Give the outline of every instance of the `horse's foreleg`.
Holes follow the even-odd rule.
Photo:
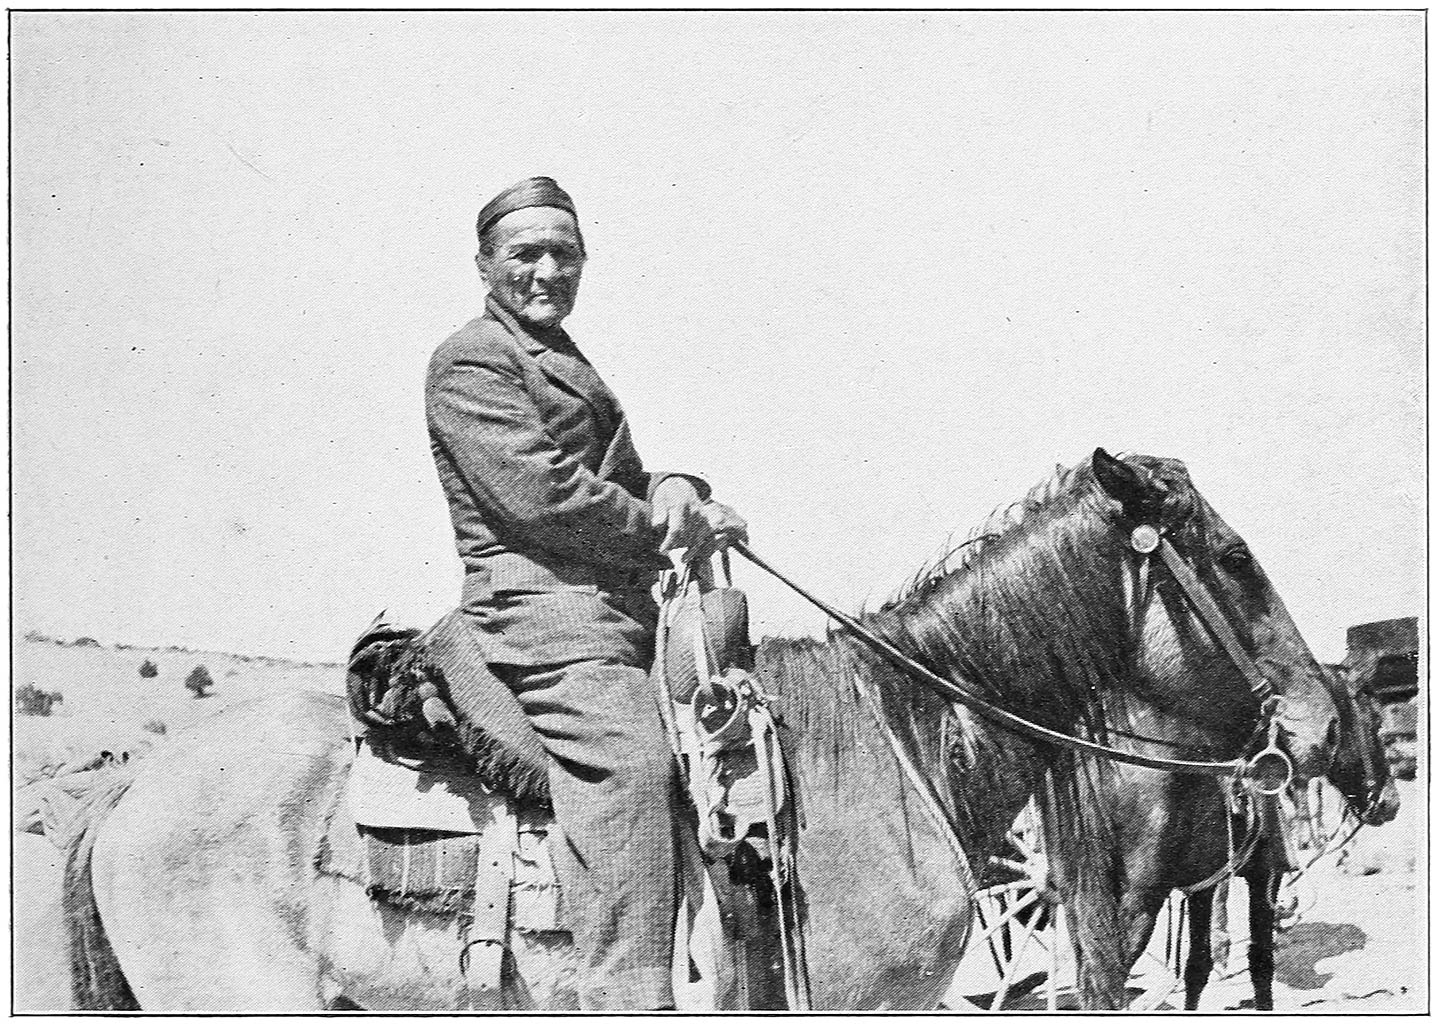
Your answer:
[[[1168,892],[1147,891],[1142,893],[1128,892],[1122,897],[1121,904],[1122,919],[1125,929],[1125,943],[1123,963],[1123,975],[1118,978],[1122,996],[1121,1009],[1125,1005],[1123,998],[1126,992],[1125,986],[1131,971],[1148,946],[1160,912],[1168,898]]]
[[[1160,909],[1166,897],[1164,893],[1126,891],[1119,895],[1117,933],[1104,925],[1102,915],[1099,923],[1084,921],[1084,915],[1077,914],[1077,925],[1074,929],[1080,998],[1084,1009],[1125,1009],[1128,1000],[1127,983],[1130,972],[1148,944]]]
[[[1211,923],[1215,889],[1199,890],[1188,897],[1189,925],[1189,949],[1184,971],[1185,995],[1185,1010],[1198,1009],[1200,999],[1214,965],[1211,943]]]
[[[1257,867],[1247,874],[1250,936],[1249,965],[1254,995],[1255,1010],[1273,1010],[1274,949],[1275,943],[1275,905],[1280,879],[1279,874],[1262,867]]]

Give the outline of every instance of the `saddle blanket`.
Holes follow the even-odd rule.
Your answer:
[[[508,893],[508,916],[511,926],[529,932],[560,931],[560,890],[547,845],[551,819],[528,811],[518,815],[504,795],[490,790],[473,777],[457,771],[416,769],[381,759],[364,740],[358,746],[347,788],[338,794],[317,859],[317,869],[361,883],[374,898],[388,904],[447,915],[471,912],[475,893]]]
[[[510,829],[515,827],[507,796],[487,787],[475,774],[456,767],[442,767],[430,762],[389,759],[378,756],[367,738],[358,743],[347,785],[347,802],[355,823],[373,828],[394,829],[415,829],[478,834],[510,817]]]
[[[390,905],[446,916],[472,913],[481,853],[479,836],[469,834],[440,833],[405,829],[372,829],[360,827],[359,831],[364,843],[364,875],[368,895]]]

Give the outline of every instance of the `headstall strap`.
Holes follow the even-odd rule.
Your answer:
[[[1179,584],[1209,632],[1225,651],[1237,668],[1245,677],[1248,685],[1265,709],[1276,696],[1274,689],[1258,668],[1240,643],[1228,621],[1220,610],[1213,597],[1169,541],[1161,535],[1157,548],[1163,562]]]
[[[1244,772],[1247,782],[1264,799],[1274,799],[1289,786],[1294,774],[1293,763],[1279,745],[1279,727],[1274,717],[1278,702],[1278,695],[1244,648],[1211,594],[1165,536],[1163,529],[1142,523],[1132,530],[1130,541],[1132,547],[1140,556],[1142,578],[1151,553],[1156,550],[1213,638],[1225,651],[1260,704],[1260,717],[1256,732],[1266,736],[1266,745],[1249,759]]]
[[[1150,555],[1159,544],[1160,534],[1158,529],[1148,524],[1140,524],[1133,529],[1129,538],[1130,546],[1139,556],[1134,563],[1134,577],[1129,597],[1131,601],[1131,633],[1135,647],[1138,652],[1143,637],[1144,619],[1150,596]]]

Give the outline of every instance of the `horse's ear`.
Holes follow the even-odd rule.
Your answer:
[[[1167,493],[1165,485],[1145,471],[1111,455],[1102,448],[1097,448],[1092,457],[1092,469],[1097,480],[1106,493],[1121,504],[1127,514],[1137,518],[1146,518],[1158,512],[1162,506]]]

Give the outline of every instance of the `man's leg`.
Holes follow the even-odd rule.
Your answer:
[[[582,661],[566,665],[537,667],[492,666],[515,694],[552,757],[549,779],[558,828],[552,835],[551,848],[562,888],[565,916],[582,958],[581,1007],[587,1010],[646,1010],[673,1006],[671,959],[676,906],[671,804],[674,761],[643,669],[602,661]]]

